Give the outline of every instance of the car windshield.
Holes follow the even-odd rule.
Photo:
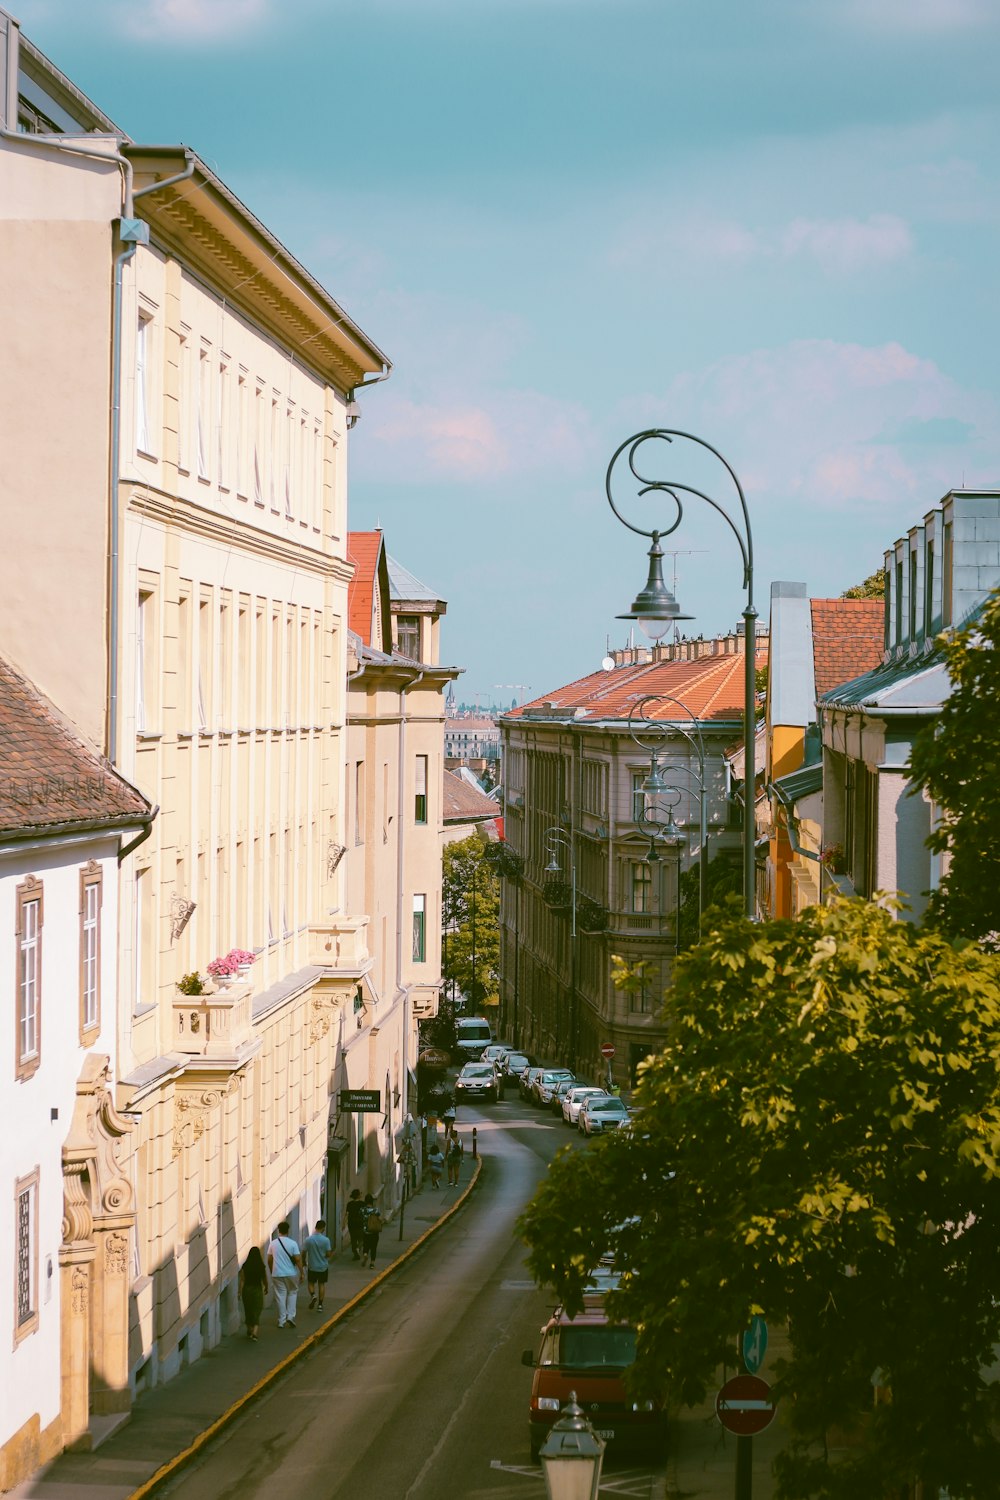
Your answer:
[[[610,1097],[606,1099],[596,1098],[587,1101],[587,1108],[589,1113],[605,1113],[626,1114],[627,1110],[619,1099]]]
[[[488,1043],[490,1039],[490,1028],[488,1022],[459,1021],[456,1026],[456,1031],[459,1041],[483,1041]]]
[[[621,1369],[633,1363],[636,1353],[636,1334],[631,1328],[602,1325],[569,1326],[561,1329],[559,1365],[577,1370],[594,1369]]]
[[[467,1064],[462,1071],[461,1076],[466,1079],[489,1078],[493,1077],[493,1069],[491,1064]]]
[[[508,1054],[506,1060],[506,1064],[509,1071],[522,1071],[529,1066],[527,1057],[523,1054]]]
[[[547,1083],[552,1083],[564,1079],[572,1079],[573,1076],[569,1070],[547,1070],[542,1075],[542,1082]]]

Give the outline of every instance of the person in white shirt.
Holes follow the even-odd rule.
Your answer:
[[[299,1246],[289,1235],[290,1224],[282,1220],[267,1250],[267,1263],[273,1282],[278,1312],[278,1328],[296,1326],[295,1320],[297,1300],[297,1290],[301,1280],[302,1261]]]

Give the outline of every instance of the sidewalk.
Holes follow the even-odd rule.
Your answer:
[[[349,1249],[340,1252],[330,1268],[324,1312],[309,1311],[304,1284],[300,1291],[295,1329],[277,1329],[273,1301],[265,1309],[258,1343],[250,1343],[242,1332],[224,1337],[221,1343],[169,1382],[141,1395],[129,1420],[93,1452],[65,1453],[8,1494],[18,1500],[97,1500],[144,1500],[200,1450],[206,1442],[309,1348],[328,1333],[337,1322],[459,1209],[478,1181],[482,1159],[465,1159],[459,1188],[430,1189],[429,1182],[404,1207],[402,1236],[398,1217],[388,1222],[381,1236],[377,1269],[368,1271],[351,1259]]]

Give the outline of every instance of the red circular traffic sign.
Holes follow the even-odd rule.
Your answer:
[[[769,1384],[756,1375],[742,1374],[729,1379],[717,1394],[716,1403],[716,1414],[723,1426],[729,1431],[740,1436],[751,1436],[764,1430],[774,1418],[775,1412]]]
[[[615,1056],[615,1050],[614,1044],[606,1043],[601,1045],[601,1054],[604,1058],[609,1060]]]

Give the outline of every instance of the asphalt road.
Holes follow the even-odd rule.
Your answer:
[[[533,1285],[513,1226],[556,1149],[573,1137],[553,1115],[534,1111],[510,1094],[505,1102],[477,1109],[461,1106],[461,1126],[478,1125],[484,1169],[479,1188],[453,1223],[382,1284],[336,1331],[232,1425],[163,1492],[199,1500],[278,1500],[284,1495],[313,1500],[471,1500],[475,1497],[536,1499],[545,1493],[539,1468],[530,1461],[527,1430],[528,1371],[519,1363],[522,1349],[534,1348],[552,1301]],[[623,1461],[606,1465],[616,1495],[650,1496],[653,1473]]]

